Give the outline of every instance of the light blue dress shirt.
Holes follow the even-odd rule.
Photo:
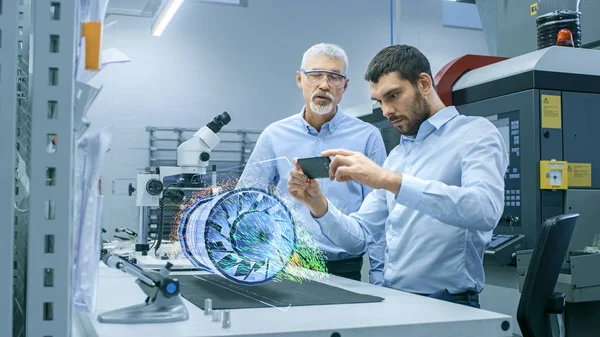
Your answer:
[[[311,157],[320,156],[321,152],[328,149],[343,148],[362,153],[381,165],[386,157],[386,151],[380,132],[375,126],[348,115],[338,105],[338,110],[332,119],[323,125],[319,133],[304,120],[304,106],[300,113],[270,124],[261,134],[236,187],[249,187],[259,181],[275,185],[279,192],[287,196],[288,201],[294,204],[296,212],[318,246],[327,256],[329,260],[338,260],[358,257],[367,252],[371,262],[370,283],[383,284],[383,263],[386,239],[382,238],[377,242],[371,241],[350,253],[330,241],[321,231],[319,224],[312,218],[308,209],[290,196],[287,188],[290,172],[293,167],[293,158]],[[373,189],[353,181],[343,183],[326,179],[318,179],[323,192],[342,214],[349,214],[358,210],[364,199]],[[288,160],[272,161],[284,157]]]
[[[485,118],[463,116],[453,107],[446,107],[425,121],[414,138],[402,137],[399,145],[392,150],[382,167],[403,174],[402,184],[397,195],[385,190],[375,190],[364,201],[359,211],[348,216],[343,214],[330,202],[327,214],[318,220],[324,233],[334,242],[351,253],[363,251],[366,236],[370,235],[377,239],[385,235],[387,243],[385,257],[384,286],[418,294],[429,294],[446,289],[451,293],[460,293],[468,290],[481,291],[485,282],[482,262],[485,251],[491,239],[492,232],[502,215],[504,206],[504,177],[508,164],[508,151],[501,135],[494,125]]]

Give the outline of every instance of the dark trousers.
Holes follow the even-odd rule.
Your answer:
[[[347,259],[342,260],[330,261],[326,262],[327,269],[329,274],[331,274],[342,277],[359,281],[361,280],[361,271],[363,264],[363,260],[362,256],[357,258]]]
[[[473,291],[469,291],[457,294],[450,294],[447,290],[443,290],[429,295],[423,295],[433,298],[458,304],[465,305],[477,308],[480,308],[479,297],[477,293]]]

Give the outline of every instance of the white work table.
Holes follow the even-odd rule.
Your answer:
[[[203,311],[188,301],[183,299],[189,313],[189,320],[176,323],[148,324],[127,325],[98,323],[97,314],[141,303],[145,300],[145,295],[134,282],[136,278],[117,270],[109,268],[101,264],[96,311],[93,315],[79,314],[73,319],[78,331],[77,336],[118,337],[197,337],[220,336],[278,336],[285,337],[316,336],[328,337],[332,336],[349,337],[359,336],[380,337],[393,336],[416,337],[509,337],[513,334],[500,328],[504,321],[512,321],[509,316],[446,302],[333,276],[329,277],[329,284],[354,292],[383,297],[384,301],[377,303],[290,307],[287,311],[276,308],[247,309],[231,310],[231,328],[222,328],[221,323],[213,322],[210,316],[205,316]],[[192,272],[181,272],[187,274]]]
[[[172,271],[181,270],[191,270],[196,268],[188,259],[184,258],[180,258],[165,260],[160,260],[153,256],[149,254],[150,255],[143,256],[137,253],[135,257],[137,260],[137,265],[144,269],[160,269],[165,266],[166,263],[169,262],[173,264]]]

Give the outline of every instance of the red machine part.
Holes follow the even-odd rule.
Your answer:
[[[447,106],[452,105],[452,89],[457,80],[464,74],[469,71],[495,63],[506,59],[508,58],[500,57],[479,55],[467,54],[453,60],[444,66],[435,76],[434,80],[438,94],[442,101]]]

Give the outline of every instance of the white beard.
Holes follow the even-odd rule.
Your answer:
[[[325,105],[318,104],[312,101],[310,103],[310,110],[319,115],[326,115],[330,113],[333,109],[333,102],[331,102]]]

